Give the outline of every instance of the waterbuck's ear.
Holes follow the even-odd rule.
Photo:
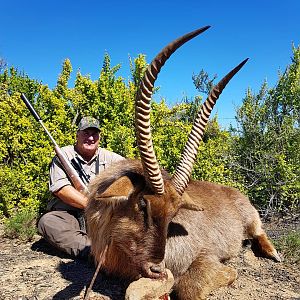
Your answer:
[[[111,201],[123,201],[128,199],[129,195],[133,192],[134,188],[134,187],[131,181],[127,176],[123,176],[116,180],[110,185],[108,187],[105,191],[101,192],[97,192],[95,199],[95,200],[106,201],[110,202]]]
[[[205,209],[200,205],[202,204],[195,203],[191,198],[185,191],[181,197],[182,202],[181,203],[180,208],[182,208],[195,211],[202,211]]]

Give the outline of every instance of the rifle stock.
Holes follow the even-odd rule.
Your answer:
[[[61,163],[65,171],[72,183],[75,189],[81,192],[82,193],[87,193],[88,191],[87,187],[81,179],[76,171],[67,158],[50,133],[45,126],[43,122],[29,101],[23,93],[22,92],[21,97],[21,98],[31,113],[34,117],[36,121],[38,121],[50,139],[54,146],[54,148],[55,152]]]

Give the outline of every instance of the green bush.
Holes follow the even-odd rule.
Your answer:
[[[285,72],[279,76],[278,82],[274,88],[268,89],[266,83],[263,84],[258,94],[253,94],[249,89],[242,105],[238,110],[237,115],[238,126],[233,151],[234,155],[232,160],[233,168],[242,180],[242,183],[257,206],[266,211],[287,211],[299,209],[300,200],[300,91],[300,47],[293,49],[293,54],[292,63],[287,67]]]
[[[30,241],[37,232],[36,226],[37,214],[35,211],[28,209],[24,209],[18,211],[9,218],[4,221],[4,235],[10,238],[16,238],[25,241]]]

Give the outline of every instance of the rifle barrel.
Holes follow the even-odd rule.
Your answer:
[[[79,192],[88,191],[86,186],[79,176],[75,169],[74,168],[64,154],[50,133],[44,124],[42,120],[29,101],[26,96],[22,92],[21,97],[21,98],[31,113],[34,117],[36,121],[38,121],[54,145],[54,149],[64,169],[71,181],[73,185]]]
[[[41,120],[40,116],[37,113],[27,98],[23,92],[21,95],[21,98],[29,110],[36,120],[36,121],[40,122]]]
[[[21,98],[33,116],[37,122],[39,122],[50,139],[52,143],[56,146],[58,146],[56,142],[44,124],[42,120],[38,114],[35,110],[32,105],[27,98],[23,92],[21,95]]]

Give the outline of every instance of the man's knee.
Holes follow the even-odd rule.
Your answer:
[[[37,227],[39,234],[42,234],[40,235],[44,236],[46,231],[47,225],[46,226],[47,222],[47,217],[46,215],[48,214],[43,215],[38,221],[37,226]]]
[[[57,248],[75,257],[80,255],[85,256],[85,252],[89,252],[90,245],[90,241],[86,233],[80,230],[78,222],[74,216],[70,215],[67,212],[57,211],[47,213],[41,217],[38,223],[38,230],[41,235],[51,244]]]

